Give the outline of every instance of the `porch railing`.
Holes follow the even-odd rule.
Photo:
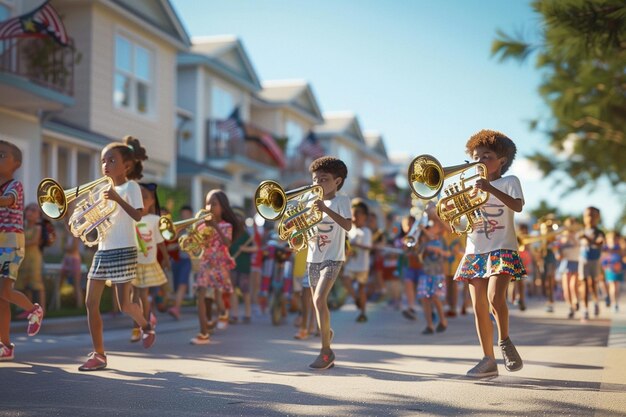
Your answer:
[[[10,39],[0,41],[0,72],[13,74],[24,78],[36,84],[70,96],[74,94],[74,67],[77,60],[77,54],[72,42],[70,46],[62,47],[50,39],[35,38],[31,39]]]

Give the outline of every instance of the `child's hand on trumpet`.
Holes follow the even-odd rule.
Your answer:
[[[109,188],[109,189],[102,192],[103,198],[114,201],[114,202],[119,203],[121,202],[121,198],[119,194],[117,193],[113,187]]]

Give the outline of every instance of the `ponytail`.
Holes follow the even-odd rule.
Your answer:
[[[143,176],[142,172],[143,170],[143,166],[142,161],[147,160],[148,158],[145,148],[141,146],[139,139],[129,135],[124,137],[122,142],[114,142],[109,144],[104,148],[103,153],[111,149],[118,149],[124,161],[130,161],[132,162],[130,170],[126,173],[126,178],[132,180],[140,180]]]

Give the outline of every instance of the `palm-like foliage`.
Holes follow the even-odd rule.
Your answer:
[[[565,173],[572,179],[571,188],[593,187],[602,178],[608,179],[616,192],[623,195],[626,182],[626,2],[622,0],[542,0],[532,2],[532,7],[542,20],[538,42],[531,42],[520,36],[511,36],[499,30],[491,52],[501,60],[514,59],[522,61],[535,55],[537,68],[544,74],[539,91],[551,111],[551,115],[539,117],[531,123],[534,128],[545,130],[551,150],[536,153],[530,156],[547,175],[558,172]],[[618,226],[626,225],[626,208]]]

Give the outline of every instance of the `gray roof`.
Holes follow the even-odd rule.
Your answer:
[[[335,136],[349,136],[360,142],[364,143],[364,138],[357,116],[351,112],[339,112],[335,113],[324,113],[324,123],[315,127],[314,129],[315,133],[322,135]]]
[[[80,139],[90,143],[96,144],[100,147],[105,146],[112,142],[119,141],[119,139],[107,136],[90,130],[81,126],[79,126],[61,119],[55,118],[54,119],[44,120],[42,125],[44,129],[48,129],[55,132]]]
[[[185,47],[189,47],[191,43],[185,28],[169,0],[110,0],[114,3],[150,24],[152,26],[182,43]]]
[[[274,104],[288,105],[312,117],[320,123],[324,120],[318,103],[311,86],[306,80],[274,80],[272,81],[264,81],[262,84],[262,90],[257,93],[257,97],[263,101]]]
[[[212,167],[207,164],[199,163],[191,159],[185,157],[179,156],[177,159],[177,170],[178,174],[183,176],[188,175],[190,176],[202,174],[206,174],[217,177],[224,180],[232,180],[232,176],[228,172],[221,170]]]
[[[243,86],[253,91],[257,91],[261,89],[260,81],[249,57],[242,43],[237,37],[228,35],[226,36],[194,37],[192,41],[191,52],[179,54],[178,61],[178,65],[195,64],[203,64],[215,70],[222,75]]]
[[[368,131],[364,133],[364,137],[366,145],[375,152],[387,159],[387,154],[385,145],[383,137],[380,133],[376,132]]]

